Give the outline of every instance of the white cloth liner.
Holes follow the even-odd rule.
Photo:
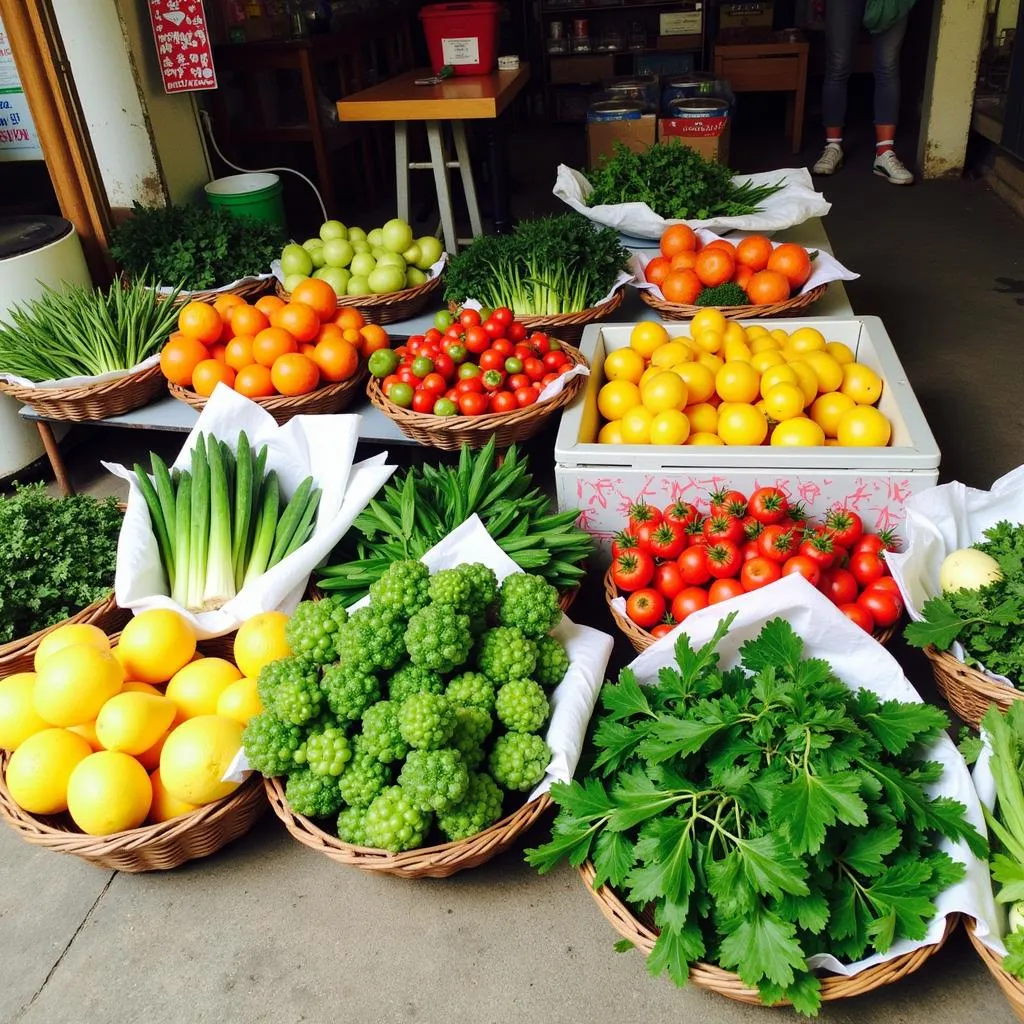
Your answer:
[[[0,379],[7,382],[29,388],[46,388],[65,387],[69,388],[105,382],[115,380],[159,364],[161,354],[157,353],[149,357],[131,369],[112,371],[103,374],[91,376],[85,375],[34,382],[12,374],[6,374],[0,373]]]
[[[739,614],[718,648],[724,668],[737,665],[740,645],[756,637],[766,622],[777,617],[785,618],[804,641],[803,656],[828,659],[838,677],[851,688],[869,689],[883,698],[912,703],[923,702],[892,655],[844,615],[828,599],[796,573],[764,588],[698,611],[638,656],[630,665],[641,684],[655,681],[660,668],[674,663],[674,642],[683,631],[697,649],[710,639],[720,619],[734,611]],[[965,877],[936,898],[937,913],[930,924],[924,941],[897,940],[885,954],[876,954],[848,965],[825,953],[808,958],[809,967],[848,976],[940,940],[948,914],[962,913],[992,921],[996,912],[986,864],[974,855],[962,840],[954,844],[943,838],[939,847],[966,866]],[[984,836],[985,826],[981,806],[965,762],[951,739],[944,733],[926,753],[928,759],[940,762],[945,769],[940,780],[928,788],[929,795],[947,795],[966,806],[968,819]]]
[[[979,913],[975,915],[977,923],[975,933],[979,940],[1001,957],[1005,956],[1007,951],[1002,940],[1008,929],[1008,911],[1005,905],[996,902],[990,881],[991,902],[979,901]],[[973,769],[972,779],[981,804],[991,812],[996,805],[996,788],[990,765],[992,753],[986,733],[982,730],[981,735],[984,747]]]
[[[254,453],[266,443],[268,447],[267,469],[278,472],[283,498],[290,497],[304,478],[311,475],[322,492],[312,535],[308,541],[217,610],[196,613],[186,611],[171,599],[146,504],[131,469],[116,464],[102,463],[113,475],[130,483],[127,507],[118,542],[115,588],[116,604],[137,613],[150,608],[171,608],[185,616],[200,639],[225,635],[259,612],[274,610],[292,611],[301,599],[313,569],[325,558],[397,467],[386,464],[387,452],[353,466],[361,418],[357,415],[299,415],[281,426],[260,406],[219,383],[171,467],[182,469],[190,467],[192,449],[200,432],[235,445],[240,431],[245,430]]]
[[[705,228],[724,231],[774,231],[794,227],[812,218],[825,216],[831,207],[822,194],[815,191],[809,171],[804,167],[745,175],[734,175],[733,180],[737,185],[749,181],[757,185],[784,183],[784,187],[762,203],[760,212],[748,215],[685,221],[693,228]],[[582,173],[560,163],[553,194],[579,213],[596,223],[615,228],[624,234],[639,238],[659,239],[668,226],[683,221],[666,219],[656,214],[646,203],[634,202],[588,207],[585,199],[594,189]]]

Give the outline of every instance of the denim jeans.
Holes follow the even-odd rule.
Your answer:
[[[823,90],[823,122],[826,127],[843,127],[846,112],[848,80],[867,0],[825,0],[825,15],[826,67]],[[874,124],[897,124],[900,102],[899,58],[907,24],[905,17],[883,32],[872,36],[874,87]]]

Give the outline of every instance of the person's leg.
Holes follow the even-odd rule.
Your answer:
[[[826,147],[812,169],[815,174],[832,174],[842,165],[842,139],[847,103],[848,81],[858,34],[863,17],[866,0],[828,0],[825,6],[826,65],[822,98],[823,120],[825,125]]]
[[[914,176],[900,162],[893,149],[900,104],[900,87],[899,64],[901,49],[907,26],[907,17],[905,16],[886,30],[873,37],[874,98],[876,149],[873,169],[875,173],[886,178],[893,184],[911,184]]]

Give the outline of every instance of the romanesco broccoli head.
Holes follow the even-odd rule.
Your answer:
[[[399,705],[394,702],[385,700],[371,705],[362,716],[361,747],[385,764],[404,758],[409,749],[408,745],[401,735],[398,716]]]
[[[285,630],[286,639],[294,655],[301,657],[317,665],[327,665],[336,660],[335,638],[339,628],[348,621],[347,612],[340,598],[333,595],[319,601],[304,601],[300,603],[290,617]]]
[[[459,752],[450,747],[437,750],[412,750],[405,761],[398,778],[398,783],[405,791],[416,807],[424,811],[441,811],[449,809],[463,798],[467,790],[469,778],[468,770]]]
[[[438,749],[446,745],[455,728],[455,710],[443,694],[417,693],[407,698],[398,708],[398,722],[402,740],[412,748],[426,750]]]
[[[498,593],[498,582],[495,573],[487,566],[481,563],[463,563],[454,570],[469,579],[473,590],[473,604],[475,608],[485,611],[494,604]]]
[[[478,643],[476,659],[477,667],[498,686],[515,679],[530,678],[535,670],[537,653],[536,645],[517,628],[501,626],[491,629],[484,633]]]
[[[422,846],[431,826],[432,814],[420,810],[402,787],[395,785],[383,790],[371,803],[366,811],[364,820],[366,844],[371,847],[395,852],[399,852]]]
[[[465,662],[472,646],[469,617],[458,612],[450,605],[433,603],[419,611],[410,619],[405,634],[405,645],[412,663],[443,673],[450,672]]]
[[[369,593],[374,609],[387,609],[407,620],[429,602],[429,570],[425,564],[417,560],[408,559],[392,562],[378,580],[370,586]]]
[[[285,721],[265,710],[251,718],[243,730],[242,742],[249,765],[264,776],[272,777],[286,774],[296,768],[295,755],[302,743],[302,732],[299,727]]]
[[[365,825],[366,813],[366,808],[358,807],[348,807],[340,812],[337,823],[337,830],[338,836],[343,842],[362,847],[367,847],[371,844],[367,842]]]
[[[484,615],[497,597],[497,581],[493,571],[481,563],[465,563],[451,569],[440,570],[431,576],[429,593],[432,601],[452,605],[458,612],[472,616]]]
[[[507,790],[525,792],[542,780],[551,757],[551,751],[544,739],[537,735],[510,732],[501,736],[495,741],[489,760],[489,768],[494,779]]]
[[[342,805],[342,797],[339,791],[338,780],[331,775],[318,775],[306,768],[291,773],[288,777],[285,790],[285,799],[290,808],[298,814],[311,818],[320,818],[332,816],[338,812]]]
[[[546,722],[550,714],[550,707],[547,695],[540,684],[530,679],[521,680],[517,679],[504,684],[497,692],[495,704],[495,712],[500,722],[511,732],[534,733],[539,732]]]
[[[537,661],[533,678],[543,686],[550,688],[556,687],[562,680],[569,667],[569,658],[561,644],[554,636],[546,635],[535,640],[537,651]]]
[[[404,655],[405,619],[389,609],[379,609],[366,605],[354,611],[346,624],[339,629],[335,643],[340,664],[370,673],[393,669]]]
[[[296,762],[307,765],[315,775],[336,777],[341,775],[352,756],[351,744],[342,727],[329,725],[311,732],[296,754]]]
[[[391,770],[372,753],[366,749],[361,737],[357,737],[354,744],[353,758],[343,773],[338,784],[339,791],[345,803],[353,807],[366,807],[391,782]]]
[[[381,698],[381,688],[376,676],[365,672],[346,664],[337,664],[324,669],[321,684],[328,708],[342,723],[358,721],[368,707]]]
[[[467,671],[451,679],[445,691],[446,696],[455,705],[461,707],[476,707],[488,712],[493,711],[495,698],[495,686],[486,676],[479,672]]]
[[[320,711],[322,703],[322,694],[317,666],[305,659],[293,656],[271,662],[260,671],[257,684],[257,692],[264,708],[274,713],[278,718],[296,725],[302,725],[312,720]]]
[[[422,692],[431,693],[443,693],[445,688],[443,678],[438,672],[412,662],[406,662],[392,673],[388,682],[388,691],[389,699],[400,703],[413,694]]]
[[[501,625],[516,627],[527,637],[538,638],[547,634],[560,621],[562,614],[557,589],[541,576],[522,572],[511,574],[504,579],[500,588],[498,600],[498,614]]]
[[[437,822],[439,829],[449,841],[453,842],[469,838],[479,833],[500,819],[502,813],[503,799],[502,791],[490,776],[484,773],[471,772],[466,792],[461,801],[448,810],[438,815]]]
[[[457,707],[455,711],[456,723],[450,742],[451,747],[459,751],[470,770],[481,764],[484,758],[484,746],[493,728],[492,718],[489,713],[477,707]]]

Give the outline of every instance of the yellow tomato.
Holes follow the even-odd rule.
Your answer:
[[[823,351],[809,351],[803,355],[803,361],[809,365],[817,377],[818,389],[820,393],[828,393],[838,391],[843,381],[843,372],[842,367],[834,358]]]
[[[805,405],[809,405],[814,400],[818,393],[818,382],[817,377],[812,368],[802,360],[794,360],[787,365],[797,374],[797,382],[805,393]]]
[[[840,419],[845,413],[854,408],[856,404],[850,397],[839,392],[831,392],[819,396],[812,404],[809,411],[811,418],[823,428],[826,438],[836,438]]]
[[[749,363],[737,361],[729,362],[727,361],[716,374],[715,383],[717,393],[724,402],[751,403],[759,396],[760,375]]]
[[[780,422],[798,416],[803,410],[806,404],[803,390],[799,385],[782,381],[768,390],[763,397],[766,412],[770,419]]]
[[[688,406],[684,410],[692,430],[699,433],[717,433],[718,411],[716,407],[707,402],[701,402]]]
[[[641,400],[639,387],[634,383],[624,380],[607,382],[601,389],[598,395],[598,410],[606,420],[619,420],[627,410],[640,405]]]
[[[703,351],[697,355],[696,361],[700,364],[705,366],[713,372],[711,373],[716,373],[724,364],[724,360],[719,356],[710,352]]]
[[[652,364],[646,368],[639,381],[639,386],[641,389],[641,393],[645,384],[651,379],[658,374],[665,371],[664,367],[657,366]]]
[[[733,343],[747,344],[749,340],[747,332],[741,323],[734,321],[728,321],[723,332],[723,340],[726,345]]]
[[[723,356],[727,362],[737,361],[750,362],[752,357],[752,352],[748,345],[744,342],[726,341],[723,347]]]
[[[720,352],[724,343],[724,338],[722,333],[716,330],[710,329],[706,329],[699,332],[691,327],[693,332],[692,338],[698,350],[703,352],[716,353]]]
[[[834,341],[832,342],[827,342],[825,348],[826,352],[834,358],[842,365],[854,362],[855,358],[854,352],[845,343]]]
[[[630,409],[624,414],[621,420],[621,429],[623,444],[645,444],[650,443],[651,425],[655,415],[642,405]]]
[[[779,351],[772,349],[767,349],[753,354],[749,362],[758,372],[763,374],[765,370],[772,366],[784,364],[785,360]]]
[[[645,365],[643,356],[633,348],[623,348],[611,352],[606,356],[604,364],[604,372],[608,381],[625,380],[635,384],[639,382],[640,378],[644,371]]]
[[[770,442],[771,446],[820,446],[824,444],[825,440],[824,432],[820,426],[806,417],[795,417],[779,423],[772,432]]]
[[[637,351],[643,357],[650,358],[656,349],[670,340],[668,333],[664,326],[656,321],[641,321],[633,327],[630,337],[630,347]]]
[[[597,442],[605,444],[623,444],[621,420],[614,420],[604,424],[598,433]]]
[[[691,322],[691,336],[696,337],[698,333],[706,329],[711,329],[724,337],[728,322],[723,314],[715,308],[709,307],[701,310],[694,316]]]
[[[718,435],[726,445],[760,445],[767,435],[768,425],[764,414],[749,403],[723,402],[719,408]]]
[[[647,409],[656,414],[666,410],[674,410],[681,411],[687,403],[688,395],[687,386],[679,375],[670,370],[659,369],[657,373],[641,385],[641,401]]]
[[[871,405],[859,405],[843,414],[838,425],[837,438],[841,446],[888,446],[891,436],[891,425],[886,416]]]
[[[687,445],[699,446],[714,445],[722,446],[726,443],[715,433],[702,432],[698,432],[690,435],[687,441]]]
[[[781,383],[798,384],[797,373],[786,364],[780,364],[769,368],[762,372],[760,384],[760,393],[762,397],[773,387]]]
[[[814,351],[821,351],[825,349],[825,339],[821,332],[812,327],[801,327],[789,335],[789,344],[795,351],[803,353]]]
[[[780,328],[775,328],[770,331],[770,336],[783,345],[788,341],[789,336],[787,332]]]
[[[686,383],[688,394],[688,402],[693,403],[707,402],[715,394],[715,373],[706,365],[700,362],[680,363],[671,369]]]
[[[881,377],[870,368],[858,362],[843,365],[843,380],[840,391],[852,398],[857,404],[866,405],[872,405],[877,402],[882,392],[883,384]]]
[[[667,409],[656,414],[650,426],[650,443],[664,445],[680,445],[685,443],[690,432],[690,424],[685,414],[679,410]]]
[[[679,340],[673,340],[659,347],[651,357],[651,365],[664,368],[668,368],[684,362],[692,361],[694,357],[693,350],[686,344]]]
[[[763,328],[755,328],[763,333],[753,336],[751,332],[756,329],[752,328],[748,330],[748,343],[753,354],[758,354],[765,351],[780,351],[781,347],[780,343],[769,335]]]
[[[755,408],[764,415],[769,424],[770,429],[777,421],[770,415],[764,398],[762,398],[753,404]]]

